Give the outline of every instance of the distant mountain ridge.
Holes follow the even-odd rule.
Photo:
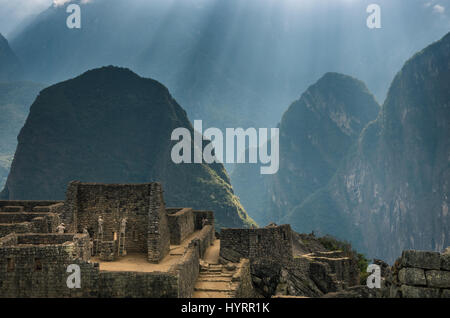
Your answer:
[[[23,71],[22,66],[19,60],[16,55],[12,50],[7,40],[0,33],[0,82],[14,81],[23,78]]]
[[[171,135],[174,128],[183,127],[193,130],[184,110],[180,107],[163,85],[151,79],[142,78],[127,69],[114,67],[104,67],[89,71],[73,79],[53,85],[43,90],[32,106],[26,122],[18,137],[19,143],[2,197],[8,199],[64,199],[67,184],[72,180],[107,183],[139,183],[153,181],[162,181],[166,202],[170,206],[189,206],[194,208],[214,210],[218,226],[239,227],[253,224],[234,194],[225,169],[222,164],[173,164],[170,154],[172,146]]]
[[[380,101],[384,100],[390,82],[407,57],[429,42],[442,36],[446,30],[422,4],[412,1],[411,5],[405,6],[397,1],[379,0],[380,5],[391,13],[384,16],[384,23],[397,26],[374,31],[365,27],[366,3],[358,0],[344,5],[339,1],[329,1],[325,4],[315,1],[289,1],[267,0],[183,0],[174,5],[172,1],[160,0],[97,0],[85,2],[71,0],[81,4],[82,29],[67,29],[66,24],[68,4],[49,7],[9,42],[23,63],[30,80],[48,83],[56,83],[78,75],[88,70],[106,65],[116,65],[130,68],[143,77],[155,78],[166,86],[185,109],[191,119],[202,119],[207,127],[274,127],[288,104],[306,90],[311,80],[329,71],[349,74],[364,81]],[[415,16],[419,13],[423,14],[420,25],[413,19],[404,20],[405,16]],[[307,2],[318,3],[310,6]]]
[[[8,82],[0,83],[0,169],[0,189],[3,189],[9,170],[12,159],[17,146],[17,137],[25,121],[29,111],[30,106],[38,94],[45,86],[41,84],[28,82]]]
[[[305,198],[318,189],[326,185],[336,171],[339,164],[355,141],[366,124],[376,118],[380,107],[363,82],[346,75],[335,73],[327,73],[303,93],[300,99],[292,103],[283,116],[280,125],[280,168],[277,174],[266,177],[258,175],[258,171],[252,167],[238,167],[232,172],[233,183],[240,196],[243,203],[259,223],[267,224],[273,221],[278,222],[291,209],[302,202]],[[251,186],[249,180],[253,180],[254,187],[259,189],[260,195],[255,195]]]
[[[387,98],[377,119],[366,126],[358,140],[339,168],[336,174],[326,186],[316,192],[291,211],[283,220],[292,224],[297,231],[319,230],[350,240],[352,244],[372,257],[380,258],[392,262],[404,249],[414,249],[442,251],[445,247],[450,245],[450,215],[448,211],[450,204],[450,48],[450,32],[439,41],[427,47],[407,61],[392,83]]]

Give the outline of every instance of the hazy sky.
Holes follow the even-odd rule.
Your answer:
[[[28,17],[38,14],[53,4],[60,5],[71,0],[0,0],[0,32],[7,37],[15,29]],[[444,15],[448,17],[450,14],[450,0],[423,0],[425,10],[429,10],[437,15]],[[348,5],[359,0],[289,0],[279,0],[287,3],[305,5],[310,5],[313,3],[322,4],[327,1],[331,1],[335,2],[340,1]],[[407,6],[409,0],[391,0],[394,1],[403,1]],[[94,0],[81,0],[83,2],[96,1]],[[132,3],[134,0],[123,0]],[[373,0],[373,3],[377,3],[377,0]]]
[[[47,8],[52,4],[53,0],[0,0],[0,32],[7,37],[24,19],[32,15],[38,14]]]

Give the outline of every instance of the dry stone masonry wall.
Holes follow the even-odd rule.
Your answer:
[[[401,258],[397,260],[393,268],[393,275],[392,284],[390,288],[390,297],[417,298],[450,298],[450,251],[442,253],[427,251],[406,250],[402,254]]]

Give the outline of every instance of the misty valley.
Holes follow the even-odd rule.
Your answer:
[[[302,298],[450,298],[450,5],[449,1],[373,1],[179,0],[55,0],[31,1],[0,2],[0,297],[23,298]],[[220,305],[184,303],[185,312],[218,312]],[[68,265],[74,272],[67,286]],[[241,311],[243,303],[234,304]]]

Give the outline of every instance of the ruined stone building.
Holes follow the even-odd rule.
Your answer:
[[[115,185],[73,182],[68,187],[66,200],[62,202],[50,201],[0,201],[0,297],[192,297],[201,269],[200,265],[207,249],[215,242],[214,212],[194,210],[190,208],[166,208],[160,183]],[[246,292],[241,287],[241,270],[245,263],[238,263],[229,271],[231,287],[227,296],[246,296]],[[79,265],[81,286],[70,288],[68,282],[71,265]]]
[[[74,182],[69,183],[65,201],[0,201],[0,297],[216,297],[295,296],[324,297],[449,297],[450,283],[449,251],[445,253],[406,251],[391,271],[387,264],[383,270],[384,290],[375,292],[360,284],[360,275],[357,260],[342,251],[328,250],[318,244],[314,235],[296,234],[289,225],[269,225],[263,228],[221,228],[220,239],[216,238],[213,212],[194,210],[190,208],[169,208],[165,206],[162,187],[159,183],[137,184],[105,184]]]
[[[273,295],[300,295],[312,297],[320,297],[328,293],[359,285],[360,275],[356,260],[346,255],[341,251],[319,251],[312,253],[300,253],[296,251],[293,237],[294,233],[289,225],[269,225],[263,228],[247,229],[222,229],[220,236],[221,240],[220,257],[223,262],[235,262],[243,258],[250,260],[252,278],[254,286],[259,294],[267,297]]]

